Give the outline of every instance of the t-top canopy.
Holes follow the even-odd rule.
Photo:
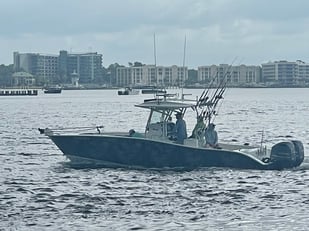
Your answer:
[[[175,110],[185,108],[191,108],[195,106],[195,104],[191,104],[182,102],[169,101],[165,101],[159,100],[153,99],[155,100],[150,100],[140,104],[134,106],[138,107],[150,109],[161,110]]]

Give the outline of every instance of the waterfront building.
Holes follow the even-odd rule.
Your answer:
[[[17,52],[14,52],[13,57],[14,55],[14,71],[17,72],[21,71],[26,72],[34,76],[39,77],[42,81],[47,82],[52,81],[50,80],[56,79],[57,73],[58,57],[55,55],[51,55],[35,53],[25,53],[21,54]]]
[[[300,84],[308,84],[309,82],[309,64],[304,62],[300,60],[297,60],[298,68],[298,80]]]
[[[56,78],[57,78],[58,70],[58,57],[55,55],[39,54],[41,55],[37,55],[37,64],[34,68],[36,76],[39,76],[45,82],[49,83],[53,83]]]
[[[301,85],[309,82],[309,64],[304,62],[300,60],[293,62],[282,60],[280,61],[270,62],[262,64],[262,77],[264,82],[270,85],[279,85],[283,86],[290,85]]]
[[[80,83],[92,83],[96,77],[102,76],[102,54],[98,54],[97,52],[81,53],[69,53],[66,51],[60,51],[59,58],[59,73],[62,79],[66,79],[72,75],[73,73],[77,75]]]
[[[167,67],[162,66],[148,65],[144,65],[140,66],[118,67],[116,71],[116,86],[141,86],[145,85],[168,86],[178,86],[184,83],[188,78],[188,71],[187,67],[179,67],[175,65]]]
[[[290,84],[296,84],[298,81],[298,65],[296,62],[280,61],[276,61],[274,62],[270,62],[262,64],[262,74],[264,82],[270,84],[281,84],[285,85]]]
[[[66,51],[60,51],[59,55],[51,55],[36,53],[24,53],[14,52],[14,72],[24,71],[34,76],[40,80],[45,83],[60,83],[58,82],[66,83],[70,82],[73,74],[78,78],[80,83],[91,83],[97,78],[102,76],[102,54],[98,54],[97,52],[81,53],[69,53]]]
[[[30,74],[26,72],[16,72],[12,74],[13,81],[13,85],[19,87],[30,87],[35,85],[35,78]]]
[[[225,78],[230,86],[239,86],[257,84],[261,82],[261,66],[247,66],[245,65],[233,66],[226,64],[221,64],[219,65],[202,66],[198,67],[198,82],[204,84],[208,84],[212,82],[219,84]]]

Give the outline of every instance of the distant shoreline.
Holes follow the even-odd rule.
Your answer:
[[[270,85],[272,86],[228,86],[225,88],[245,88],[249,89],[254,88],[271,88],[275,89],[276,88],[309,88],[309,85],[294,85],[290,86],[280,85],[276,86]],[[88,87],[82,86],[84,87],[62,87],[62,90],[116,90],[122,88],[124,87],[99,87],[101,86],[95,87]],[[31,87],[0,87],[0,90],[41,90],[45,89],[43,87],[33,86]],[[187,89],[205,89],[209,88],[209,86],[185,86],[182,88]],[[165,89],[176,89],[176,87],[168,87]],[[216,87],[210,87],[212,88],[218,88]],[[138,89],[143,89],[141,88],[135,88]],[[131,87],[134,88],[136,87]]]

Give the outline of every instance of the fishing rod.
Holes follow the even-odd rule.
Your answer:
[[[210,108],[209,108],[212,103],[211,104],[211,100],[209,101],[207,100],[211,97],[208,96],[208,92],[210,95],[210,89],[212,89],[216,79],[218,78],[218,72],[219,74],[218,68],[215,74],[214,74],[210,83],[210,84],[207,89],[205,88],[200,97],[198,101],[197,100],[196,109],[197,117],[200,117],[207,118],[209,114],[205,115],[207,111],[210,111]],[[202,109],[201,113],[199,115],[198,112],[197,108],[201,108],[207,106],[207,110]]]
[[[219,85],[216,90],[215,93],[214,93],[212,98],[211,101],[213,101],[213,99],[214,99],[216,95],[220,88],[221,91],[223,86],[221,85],[225,85],[226,87],[226,81],[227,83],[226,77],[230,71],[230,69],[231,69],[234,62],[236,61],[237,57],[235,57],[232,62],[231,65],[228,66],[228,68],[223,76],[223,77],[220,82]],[[219,79],[219,76],[218,77]]]
[[[227,71],[226,74],[226,76],[222,79],[226,79],[223,83],[223,85],[219,91],[219,93],[214,95],[214,97],[212,103],[213,103],[212,106],[211,111],[209,113],[209,122],[210,122],[212,114],[213,115],[215,115],[215,109],[216,109],[218,104],[221,99],[223,99],[223,96],[226,90],[227,82],[229,81],[227,81],[226,77],[230,71],[229,69],[233,66],[230,66]]]
[[[215,108],[216,109],[219,102],[219,100],[221,103],[219,107],[220,108],[222,104],[223,101],[220,101],[221,100],[219,99],[223,99],[223,95],[226,91],[227,87],[226,88],[228,81],[225,81],[223,86],[221,90],[217,96],[216,97],[216,101],[214,103],[212,115],[213,113],[214,117],[217,115],[216,112]],[[227,70],[227,74],[228,73],[231,71]],[[240,60],[239,64],[239,66],[241,62]],[[232,68],[232,66],[229,67]]]
[[[216,110],[214,109],[216,109],[219,102],[224,102],[219,100],[223,99],[223,94],[225,93],[226,89],[226,84],[220,93],[219,91],[219,93],[216,97],[216,99],[213,106],[212,114],[215,116],[217,115],[216,112]]]
[[[196,107],[199,107],[203,102],[207,101],[208,97],[207,98],[208,93],[212,87],[213,83],[214,83],[216,78],[217,78],[218,70],[217,71],[215,75],[213,75],[213,76],[209,86],[207,87],[209,88],[205,88],[202,93],[197,102]]]
[[[217,70],[211,81],[209,86],[207,87],[209,88],[205,88],[198,100],[196,106],[196,108],[200,107],[207,102],[209,98],[208,93],[210,93],[210,89],[212,88],[214,84],[216,79],[218,79],[219,75],[218,76],[219,71],[218,68]],[[216,92],[213,95],[212,99],[209,101],[212,101],[218,90],[218,89],[222,88],[219,86],[221,86],[225,78],[225,75],[229,72],[227,71],[224,76],[224,78],[222,78]],[[231,67],[236,60],[236,56],[232,62]]]
[[[200,114],[203,118],[203,119],[208,120],[208,124],[211,122],[212,116],[215,112],[215,108],[216,108],[218,103],[223,97],[224,91],[225,93],[228,80],[227,82],[227,75],[230,74],[230,69],[232,68],[232,64],[231,64],[226,71],[223,77],[224,78],[221,78],[219,85],[216,89],[211,98],[205,106],[207,107],[205,109],[204,107]],[[235,58],[232,63],[234,63],[236,59],[237,58]]]
[[[225,93],[226,89],[226,85],[224,85],[224,86],[220,91],[218,95],[216,95],[215,99],[211,108],[209,112],[209,117],[208,115],[209,121],[210,124],[212,116],[213,114],[215,118],[216,114],[216,110],[217,106],[221,99],[223,99],[223,94]]]
[[[207,101],[209,97],[207,97],[208,93],[209,93],[210,89],[212,89],[216,79],[218,78],[218,74],[219,72],[217,68],[217,70],[214,75],[213,73],[212,76],[209,86],[208,84],[208,88],[205,87],[202,93],[197,102],[197,103],[196,107],[200,107],[199,106]]]

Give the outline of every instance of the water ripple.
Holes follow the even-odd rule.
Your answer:
[[[274,89],[273,94],[278,94],[268,98],[268,89],[252,89],[248,95],[248,89],[233,89],[216,119],[220,139],[254,144],[261,141],[263,133],[264,140],[274,143],[287,138],[303,139],[306,152],[304,163],[298,168],[282,171],[237,170],[214,168],[203,168],[189,171],[168,169],[163,171],[148,170],[92,168],[88,166],[72,166],[51,141],[37,132],[36,127],[52,127],[56,124],[60,126],[80,126],[91,121],[104,123],[106,130],[113,130],[135,128],[144,129],[144,124],[139,123],[146,115],[144,110],[132,110],[133,105],[143,100],[143,95],[119,99],[115,91],[65,91],[61,97],[46,97],[42,95],[32,99],[0,100],[0,108],[6,108],[2,113],[3,120],[0,124],[0,161],[3,165],[0,169],[0,230],[180,230],[307,230],[309,203],[308,196],[309,174],[308,144],[309,134],[306,120],[309,110],[309,89],[287,89],[288,94],[282,94]],[[108,123],[114,118],[118,118],[118,113],[114,108],[124,111],[129,115],[118,123]],[[187,120],[188,128],[194,126],[194,121]]]

